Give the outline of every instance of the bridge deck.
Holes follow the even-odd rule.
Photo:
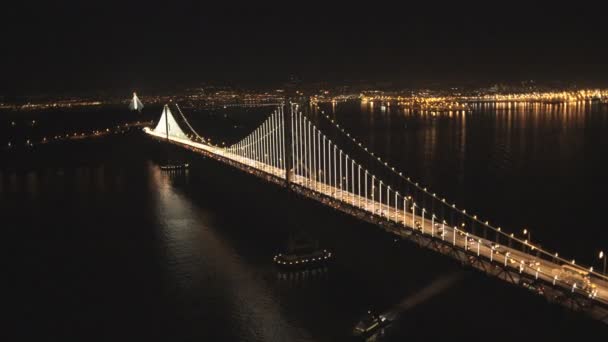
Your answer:
[[[595,290],[573,286],[573,283],[562,279],[562,264],[541,258],[517,249],[501,245],[498,250],[494,250],[495,241],[468,233],[433,220],[411,212],[406,212],[329,185],[295,174],[290,185],[309,190],[302,192],[316,200],[330,199],[333,205],[344,211],[351,212],[357,210],[357,216],[379,224],[386,230],[403,238],[410,238],[413,232],[423,237],[429,242],[434,242],[436,246],[451,246],[461,254],[479,258],[485,263],[500,267],[507,272],[511,272],[520,280],[523,276],[552,286],[563,294],[570,294],[594,303],[587,308],[582,308],[596,318],[608,323],[608,281],[594,277],[590,280],[595,286]],[[175,137],[169,137],[170,142],[199,151],[223,161],[231,161],[233,165],[247,167],[275,178],[275,182],[280,183],[285,181],[285,170],[228,152],[224,149]],[[161,139],[167,137],[144,128],[144,132]],[[444,234],[438,233],[440,227]],[[501,278],[506,280],[506,275]]]

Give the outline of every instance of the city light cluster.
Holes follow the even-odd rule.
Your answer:
[[[10,104],[0,103],[0,109],[4,109],[21,111],[44,110],[51,109],[68,108],[79,107],[100,106],[104,104],[103,102],[99,101],[73,100],[67,100],[65,101],[59,101],[47,103],[36,103],[14,104]]]
[[[561,104],[574,103],[584,101],[596,101],[599,103],[608,103],[608,89],[586,89],[574,91],[557,91],[535,92],[506,93],[484,92],[479,92],[475,94],[452,94],[436,95],[427,91],[423,91],[406,95],[387,95],[377,92],[370,94],[361,94],[360,98],[362,102],[371,105],[377,104],[389,107],[393,105],[410,109],[433,110],[469,110],[469,103],[490,102],[519,102],[553,104]]]

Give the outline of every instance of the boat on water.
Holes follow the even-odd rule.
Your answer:
[[[374,314],[370,309],[366,314],[356,326],[353,330],[353,336],[361,338],[367,338],[373,335],[384,332],[384,328],[388,326],[391,322],[386,316]]]
[[[282,269],[307,269],[325,267],[333,258],[333,254],[326,249],[320,249],[317,243],[307,240],[301,240],[299,241],[291,241],[288,251],[284,253],[280,253],[274,256],[273,260],[274,264]]]
[[[183,170],[189,168],[189,164],[188,163],[184,163],[182,164],[173,164],[161,165],[160,168],[162,170],[168,171],[173,170]]]
[[[302,251],[293,253],[281,254],[276,255],[273,260],[276,265],[282,268],[289,269],[315,268],[324,266],[332,260],[332,253],[324,249],[325,250]]]

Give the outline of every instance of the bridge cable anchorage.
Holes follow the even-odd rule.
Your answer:
[[[408,177],[404,175],[375,154],[349,133],[348,133],[333,119],[328,115],[322,112],[320,116],[328,121],[339,132],[361,150],[385,168],[414,188],[422,195],[426,195],[430,197],[431,203],[440,205],[442,210],[447,209],[461,216],[464,221],[469,221],[472,229],[475,229],[475,222],[483,228],[490,229],[496,236],[495,240],[500,242],[500,237],[507,240],[510,246],[512,244],[519,245],[522,250],[529,249],[536,252],[538,257],[543,256],[546,260],[559,261],[564,264],[571,264],[571,261],[559,256],[559,253],[552,253],[538,246],[534,245],[529,241],[504,232],[500,227],[494,227],[487,221],[483,221],[476,216],[466,212],[466,210],[456,208],[455,204],[450,205],[445,199],[438,196]],[[579,266],[581,270],[587,271],[597,277],[608,281],[608,275],[599,272],[589,267],[585,267]]]

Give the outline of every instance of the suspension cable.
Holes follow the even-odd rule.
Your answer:
[[[562,257],[558,257],[559,253],[554,254],[546,250],[542,249],[538,246],[534,246],[530,241],[524,241],[510,234],[505,232],[499,227],[493,227],[489,222],[478,219],[477,215],[468,214],[465,209],[460,209],[456,208],[455,204],[450,205],[445,198],[441,198],[434,193],[432,193],[425,187],[420,186],[417,182],[412,181],[410,177],[404,176],[402,172],[397,171],[394,167],[390,166],[388,162],[384,161],[378,156],[362,145],[362,143],[348,133],[335,121],[323,112],[319,115],[323,117],[328,121],[340,132],[360,149],[369,155],[392,173],[402,179],[409,184],[425,194],[431,196],[459,214],[490,229],[494,232],[523,245],[529,246],[541,253],[555,260],[559,260],[565,264],[569,264],[572,262]],[[608,279],[607,275],[602,274],[594,270],[589,272],[603,279]],[[579,266],[582,270],[585,267]]]

